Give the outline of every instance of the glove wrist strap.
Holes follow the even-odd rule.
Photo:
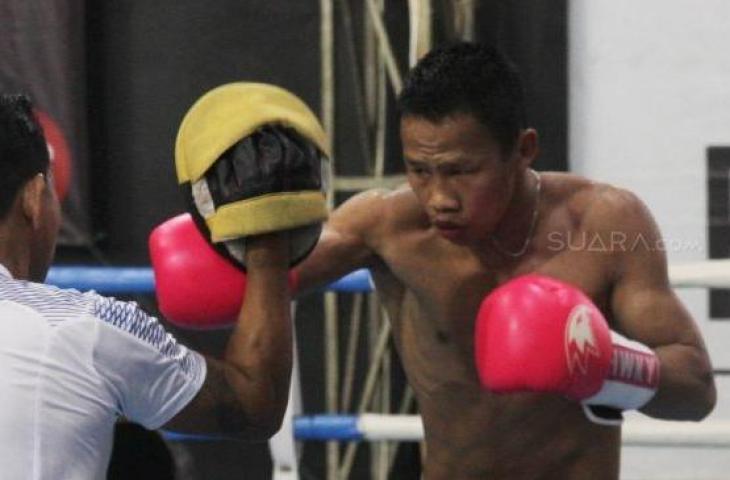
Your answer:
[[[628,410],[639,409],[648,403],[654,396],[658,387],[659,377],[659,359],[651,349],[639,342],[634,341],[612,331],[613,352],[608,375],[602,387],[597,393],[583,401],[584,407],[599,406],[620,410]],[[591,419],[595,417],[603,419],[597,409],[585,408],[587,416]],[[615,424],[616,419],[612,419],[610,423]],[[604,423],[602,420],[595,423]]]

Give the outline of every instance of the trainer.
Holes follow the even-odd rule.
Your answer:
[[[249,272],[246,298],[222,360],[205,357],[178,343],[157,321],[135,305],[91,293],[60,289],[42,284],[53,257],[60,220],[59,202],[54,191],[46,143],[26,96],[0,94],[0,399],[0,461],[3,479],[82,479],[105,478],[115,423],[121,416],[151,429],[164,427],[193,432],[220,432],[245,439],[265,440],[278,430],[288,398],[292,343],[287,278],[290,245],[287,232],[250,236],[244,256]]]

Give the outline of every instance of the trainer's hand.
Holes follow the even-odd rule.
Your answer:
[[[271,269],[277,269],[282,270],[286,273],[288,271],[289,255],[289,245],[290,237],[288,231],[282,231],[248,237],[245,259],[249,276],[255,271]]]
[[[514,279],[496,289],[483,301],[477,317],[475,335],[475,360],[482,385],[492,391],[499,393],[526,391],[558,393],[585,404],[607,406],[620,409],[639,408],[651,399],[658,384],[659,364],[656,355],[647,347],[637,342],[631,341],[610,330],[602,314],[589,298],[575,287],[548,277],[532,274]]]

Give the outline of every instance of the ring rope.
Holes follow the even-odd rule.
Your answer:
[[[349,441],[365,441],[370,442],[386,440],[394,441],[415,442],[423,440],[424,434],[423,424],[420,415],[384,414],[367,413],[360,415],[306,415],[296,417],[294,421],[294,435],[297,440],[305,440],[326,441],[330,440]],[[730,447],[730,421],[718,420],[696,423],[643,419],[628,419],[623,426],[622,442],[624,446],[698,447],[713,448],[723,448]],[[226,437],[210,435],[193,435],[164,431],[163,435],[167,440],[191,442],[208,441],[216,441]]]
[[[50,269],[46,282],[64,288],[73,288],[84,291],[92,289],[100,293],[154,293],[154,275],[151,267],[110,267],[88,266],[55,266]],[[708,260],[704,261],[677,264],[669,266],[670,283],[677,288],[730,288],[730,260]],[[365,293],[373,291],[373,284],[368,270],[362,269],[353,272],[328,285],[327,290],[343,293]]]
[[[294,424],[295,438],[301,440],[330,440],[363,441],[394,440],[399,441],[419,441],[423,439],[423,426],[419,415],[377,414],[364,413],[360,415],[313,415],[296,417]],[[730,421],[716,420],[697,423],[644,420],[625,421],[623,429],[623,444],[631,446],[675,446],[730,447]],[[101,293],[129,294],[154,292],[154,275],[150,267],[94,267],[77,266],[55,266],[48,272],[47,283],[63,288],[74,288],[80,290],[94,290]],[[670,283],[677,288],[730,288],[730,260],[710,260],[669,266]],[[369,272],[363,269],[353,272],[325,287],[330,291],[354,293],[373,291],[373,285]],[[224,437],[163,432],[166,439],[173,441],[217,441]]]

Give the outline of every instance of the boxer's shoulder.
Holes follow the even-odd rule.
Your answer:
[[[385,201],[387,206],[388,214],[386,221],[386,225],[395,229],[410,229],[415,230],[426,229],[430,227],[430,222],[423,208],[412,189],[408,185],[405,185],[393,190],[386,196]]]
[[[629,190],[605,183],[594,183],[576,203],[576,209],[581,213],[582,222],[587,230],[599,232],[621,232],[628,235],[633,234],[638,234],[643,231],[653,223],[651,214],[642,200],[635,194]]]
[[[632,192],[608,183],[596,181],[575,174],[550,172],[542,174],[545,197],[550,208],[564,210],[575,225],[587,229],[595,230],[622,223],[647,213],[646,208],[641,200]]]
[[[361,192],[350,199],[333,214],[330,220],[331,225],[347,224],[351,228],[359,231],[365,236],[375,241],[385,240],[395,235],[401,235],[409,230],[415,230],[428,228],[428,219],[418,201],[410,188],[405,186],[392,189],[374,189]]]

